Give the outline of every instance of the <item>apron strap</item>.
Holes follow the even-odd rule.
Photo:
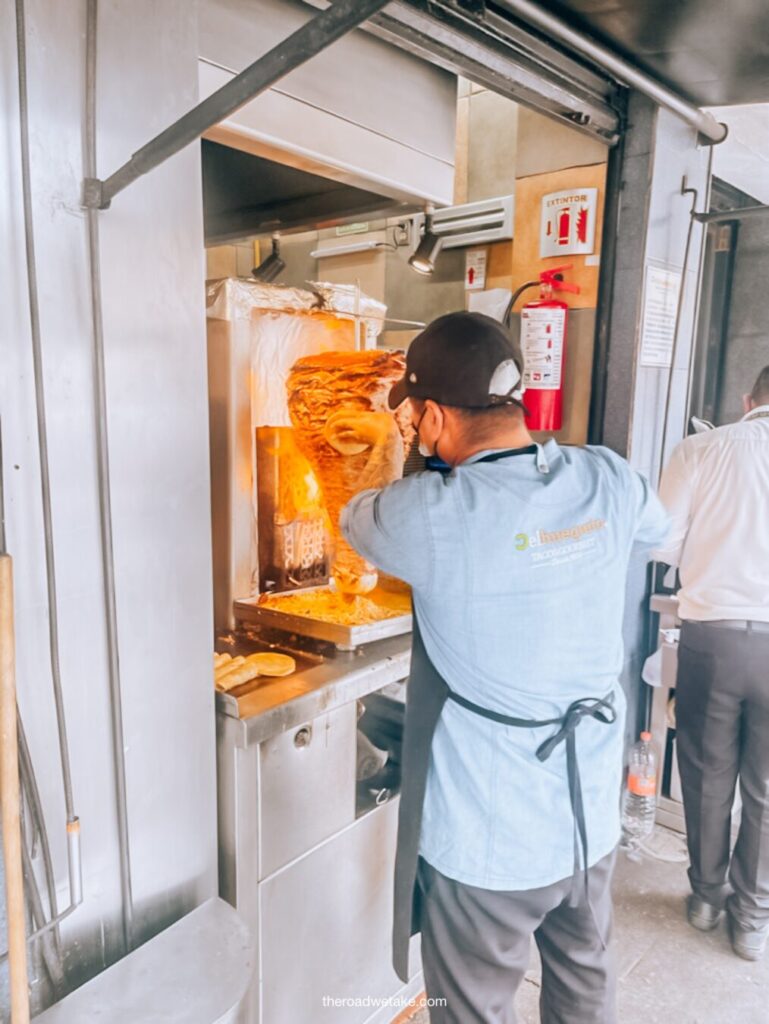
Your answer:
[[[579,850],[581,846],[586,898],[589,902],[588,842],[576,745],[576,728],[584,718],[589,717],[606,724],[613,724],[617,718],[617,712],[613,705],[614,696],[612,692],[606,699],[584,698],[571,704],[563,718],[559,730],[541,744],[536,753],[539,760],[543,762],[548,759],[561,742],[566,742],[567,775],[574,826],[574,871],[570,906],[576,906],[579,901],[578,879],[580,868]]]
[[[447,695],[453,702],[476,714],[501,724],[513,727],[530,728],[552,725],[561,725],[563,719],[559,717],[543,720],[532,720],[513,717],[485,708],[461,696],[451,689]]]
[[[569,905],[576,906],[579,902],[580,849],[582,854],[586,898],[589,900],[588,841],[576,744],[576,729],[582,720],[589,717],[605,724],[613,724],[617,718],[613,692],[604,698],[583,698],[571,703],[563,717],[543,720],[523,719],[506,715],[480,706],[449,689],[448,699],[474,713],[503,725],[518,728],[536,728],[551,725],[559,725],[558,730],[538,747],[536,755],[541,762],[548,760],[554,751],[564,741],[566,745],[567,776],[574,829],[574,864],[572,890]]]

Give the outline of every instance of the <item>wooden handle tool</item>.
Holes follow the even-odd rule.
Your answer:
[[[12,560],[8,554],[0,554],[0,801],[2,824],[7,916],[11,1006],[11,1024],[29,1024],[30,1019],[22,858],[21,815],[21,803],[19,779],[16,697]]]

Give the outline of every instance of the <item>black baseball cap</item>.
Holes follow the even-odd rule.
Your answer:
[[[407,352],[405,376],[389,391],[389,406],[394,409],[408,397],[432,400],[443,405],[478,409],[514,404],[527,411],[521,400],[522,393],[523,360],[520,346],[500,322],[482,313],[461,311],[444,315],[431,322],[412,342]]]

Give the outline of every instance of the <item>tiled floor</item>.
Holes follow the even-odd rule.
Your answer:
[[[614,880],[616,919],[614,946],[618,964],[619,984],[619,1021],[623,1024],[769,1024],[769,956],[759,963],[750,963],[737,958],[731,951],[724,922],[709,935],[694,931],[685,920],[684,902],[688,889],[685,863],[645,858],[637,864],[621,855]],[[539,1024],[538,1002],[540,983],[539,961],[534,950],[531,965],[517,998],[519,1024]],[[660,855],[670,858],[680,856],[684,847],[679,836],[659,829],[654,845]],[[428,1024],[427,1011],[420,1011],[409,1024]]]

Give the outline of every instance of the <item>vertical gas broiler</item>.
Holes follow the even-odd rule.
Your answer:
[[[375,347],[386,309],[352,287],[316,285],[306,291],[226,278],[207,285],[214,588],[217,662],[255,664],[254,655],[281,654],[289,674],[257,676],[240,685],[227,685],[239,675],[220,671],[217,680],[218,815],[221,895],[237,907],[254,931],[258,963],[249,1011],[255,1024],[294,1024],[298,1021],[383,1024],[397,1016],[397,1004],[420,988],[419,974],[405,991],[390,966],[392,883],[405,678],[408,672],[411,622],[409,594],[401,582],[377,575],[341,546],[332,520],[367,456],[353,444],[338,452],[330,423],[337,414],[380,413],[390,376],[399,374],[403,356]],[[409,424],[399,423],[404,449],[411,443]]]

